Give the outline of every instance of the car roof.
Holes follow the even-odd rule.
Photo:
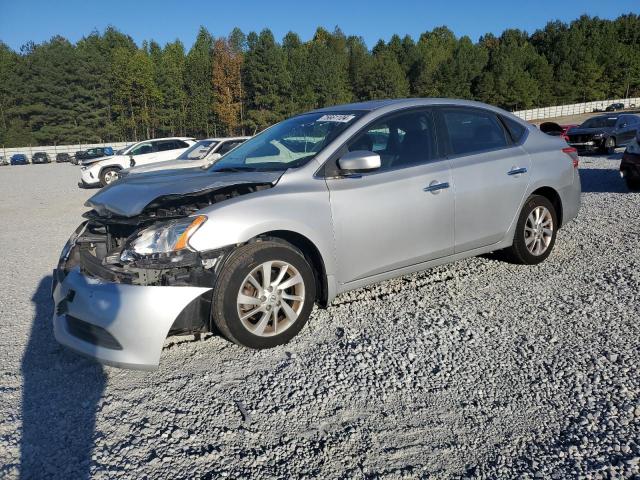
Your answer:
[[[198,141],[215,141],[220,142],[224,141],[237,140],[245,140],[251,138],[250,136],[237,136],[235,137],[214,137],[197,140]]]
[[[196,140],[192,137],[162,137],[160,138],[154,138],[142,140],[139,141],[134,143],[135,144],[139,143],[155,141],[172,140]]]
[[[351,111],[362,111],[369,112],[390,106],[394,106],[398,108],[402,108],[416,106],[443,105],[469,106],[472,107],[488,108],[498,110],[490,105],[479,102],[467,100],[447,98],[407,98],[405,99],[392,99],[376,100],[326,107],[314,110],[308,113]]]

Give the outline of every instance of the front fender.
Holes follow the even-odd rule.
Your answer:
[[[207,215],[208,220],[194,233],[189,242],[191,247],[199,251],[215,250],[229,246],[244,243],[260,235],[275,231],[290,231],[305,237],[316,246],[324,262],[327,275],[333,275],[335,271],[335,259],[329,193],[323,180],[314,180],[309,188],[301,188],[279,184],[272,188],[224,201],[206,208],[197,213]]]

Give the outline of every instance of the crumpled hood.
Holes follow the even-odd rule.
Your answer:
[[[109,216],[114,215],[126,217],[132,217],[138,215],[152,202],[162,197],[180,195],[191,195],[209,192],[234,185],[251,184],[275,184],[284,172],[280,171],[250,172],[211,172],[197,168],[196,169],[166,170],[135,175],[130,175],[103,188],[86,202],[85,206],[92,208],[101,216]]]
[[[92,165],[98,162],[110,159],[111,159],[116,155],[110,155],[108,156],[96,157],[96,158],[80,160],[82,166],[85,166]]]
[[[209,162],[206,160],[193,160],[175,159],[173,160],[163,161],[140,165],[125,170],[126,173],[131,174],[139,174],[162,170],[194,168],[205,165]]]

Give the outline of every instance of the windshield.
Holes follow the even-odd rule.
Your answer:
[[[298,167],[305,164],[357,119],[363,112],[341,112],[336,114],[326,113],[310,113],[291,118],[273,126],[232,150],[211,167],[210,171],[248,170],[252,171],[281,170]]]
[[[218,143],[217,141],[211,140],[201,140],[196,143],[188,149],[181,154],[178,158],[180,160],[197,160],[205,158]]]
[[[134,145],[128,145],[123,148],[116,151],[116,155],[123,155]]]
[[[617,117],[596,117],[587,120],[580,126],[583,128],[601,128],[614,127],[617,121]]]

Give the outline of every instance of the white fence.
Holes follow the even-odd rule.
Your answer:
[[[532,120],[552,118],[593,112],[595,110],[603,110],[608,106],[614,103],[623,103],[625,108],[640,107],[640,97],[634,98],[603,100],[597,101],[574,104],[546,107],[512,112],[517,116],[527,121]]]
[[[52,161],[55,161],[55,157],[57,153],[69,153],[70,155],[74,155],[76,151],[81,151],[96,147],[105,147],[109,146],[116,150],[120,149],[134,142],[114,142],[110,143],[104,143],[84,144],[49,146],[36,146],[20,147],[4,148],[0,149],[0,155],[7,159],[17,152],[27,155],[29,162],[35,152],[46,152]]]

